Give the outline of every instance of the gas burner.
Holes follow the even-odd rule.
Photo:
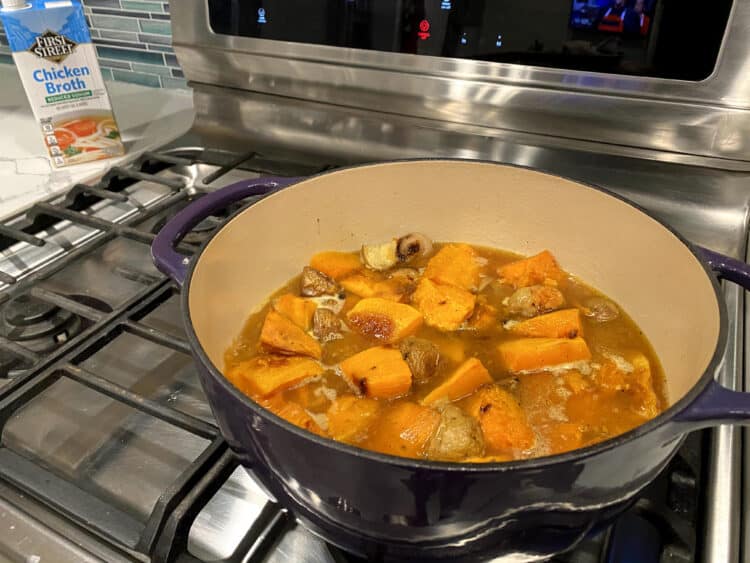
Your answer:
[[[82,319],[69,311],[64,310],[54,305],[25,294],[17,297],[8,302],[3,308],[0,314],[0,335],[20,344],[28,350],[39,353],[48,353],[59,347],[82,330]]]
[[[104,313],[109,313],[113,312],[113,308],[108,304],[100,299],[91,296],[79,294],[69,295],[69,298],[83,305]]]
[[[208,217],[202,221],[183,237],[182,243],[199,246],[208,239],[213,232],[231,216],[247,204],[247,200],[232,204]],[[157,221],[151,229],[152,234],[157,234],[172,217],[163,217]]]
[[[0,377],[11,379],[35,366],[33,362],[6,350],[0,349]],[[3,382],[0,382],[0,386],[2,386]]]
[[[199,245],[203,243],[209,236],[221,223],[222,219],[213,216],[209,216],[193,228],[183,239],[184,243]]]

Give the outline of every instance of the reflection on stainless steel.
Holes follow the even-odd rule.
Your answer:
[[[80,259],[44,281],[40,287],[65,295],[80,293],[82,282],[86,288],[86,296],[97,299],[113,308],[125,303],[135,295],[145,286],[159,278],[159,273],[152,264],[142,262],[143,243],[125,239],[117,239],[110,242],[95,252]],[[92,280],[89,285],[85,280]]]
[[[195,364],[189,355],[172,350],[131,334],[123,332],[81,364],[83,368],[140,395],[190,415],[213,423],[213,417],[198,379]]]
[[[325,542],[305,531],[300,525],[297,525],[286,533],[276,547],[263,561],[263,563],[288,563],[293,562],[316,563],[337,563],[337,559],[333,557]]]
[[[57,563],[101,563],[103,559],[87,552],[64,536],[34,520],[13,505],[0,500],[0,538],[2,538],[2,547],[0,551],[0,563],[12,563],[24,561],[28,563],[41,563],[45,561],[53,561]]]
[[[85,490],[92,490],[144,524],[160,495],[207,446],[208,442],[166,423],[139,413],[134,409],[105,396],[76,382],[64,378],[59,380],[20,410],[6,424],[2,434],[2,444],[14,452],[38,461]]]
[[[44,246],[38,247],[23,243],[16,244],[0,253],[0,270],[17,278],[21,278],[63,256],[67,250],[79,246],[101,234],[101,232],[91,227],[74,224],[68,221],[62,221],[49,232],[40,232],[35,235],[48,242]],[[124,221],[138,212],[140,208],[152,206],[167,197],[172,192],[163,185],[143,181],[126,188],[123,192],[129,199],[123,202],[108,200],[93,205],[86,213],[101,219],[118,223]],[[0,283],[0,290],[6,285]],[[162,175],[171,176],[171,172]]]
[[[535,152],[548,148],[579,152],[579,158],[592,159],[603,153],[642,159],[682,163],[728,170],[750,170],[748,161],[707,157],[700,153],[658,151],[649,145],[600,143],[588,135],[582,140],[569,135],[551,136],[520,130],[500,130],[487,123],[471,124],[439,121],[411,116],[407,117],[377,112],[276,97],[239,90],[224,89],[202,84],[194,84],[194,101],[196,109],[196,122],[189,138],[208,145],[229,148],[237,152],[246,150],[250,137],[253,146],[266,154],[268,150],[291,150],[325,159],[335,158],[344,163],[431,156],[480,159],[531,165]],[[608,108],[609,113],[620,113],[622,108]],[[581,126],[574,131],[584,131],[584,121],[579,119]]]
[[[433,119],[433,127],[445,128],[448,123],[487,127],[495,132],[492,136],[503,136],[515,131],[670,152],[743,160],[750,155],[750,63],[745,41],[750,30],[750,4],[736,1],[714,75],[701,82],[655,79],[518,66],[510,64],[428,57],[289,43],[213,34],[208,27],[203,0],[188,0],[173,14],[174,48],[188,79],[192,81],[347,107]],[[227,106],[226,123],[236,125]]]
[[[263,153],[278,150],[278,146],[295,147],[305,153],[319,156],[345,163],[401,158],[462,156],[533,167],[612,189],[648,208],[670,223],[678,222],[682,234],[705,245],[733,255],[740,255],[745,245],[743,234],[748,212],[747,184],[750,174],[681,163],[645,160],[642,154],[608,155],[575,150],[561,140],[549,146],[542,145],[532,146],[525,143],[409,127],[409,123],[390,123],[382,116],[372,116],[371,122],[362,118],[352,132],[335,126],[346,112],[340,109],[323,108],[320,104],[303,104],[299,102],[286,102],[264,96],[208,89],[196,90],[195,97],[199,109],[197,121],[190,138],[235,150],[245,147],[248,141],[236,136],[237,122],[253,128],[254,142]],[[235,124],[232,128],[223,128],[223,121],[215,118],[222,106],[226,120]]]
[[[246,534],[251,523],[257,519],[268,502],[268,498],[249,476],[243,468],[238,467],[222,487],[206,505],[203,511],[199,514],[190,530],[188,541],[188,551],[193,555],[205,561],[220,561],[228,559],[234,554]],[[289,561],[301,561],[304,559],[289,559]]]
[[[706,513],[705,548],[702,561],[706,563],[721,563],[738,561],[740,551],[741,465],[741,441],[742,429],[734,426],[723,426],[713,430],[711,440],[711,458],[713,462],[707,469],[707,493],[711,502]],[[729,323],[728,342],[740,342],[744,318],[744,291],[732,284],[725,284],[724,293],[729,313]],[[735,390],[743,390],[743,375],[742,368],[744,348],[738,345],[729,347],[717,379],[722,385]]]

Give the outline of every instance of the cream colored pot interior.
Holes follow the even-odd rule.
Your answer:
[[[714,290],[701,265],[678,239],[654,220],[615,198],[573,182],[537,172],[494,164],[445,161],[421,161],[382,164],[338,171],[303,182],[270,197],[244,211],[223,228],[201,255],[190,285],[189,304],[191,319],[200,343],[215,366],[223,368],[223,356],[251,312],[258,309],[271,293],[300,271],[314,252],[331,249],[357,250],[363,242],[377,242],[412,231],[423,232],[436,241],[459,241],[505,249],[528,255],[548,248],[556,255],[562,267],[619,302],[647,334],[667,372],[669,401],[678,401],[705,372],[719,339],[720,318]]]

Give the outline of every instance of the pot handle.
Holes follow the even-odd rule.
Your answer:
[[[716,252],[703,247],[696,247],[699,256],[702,257],[712,270],[716,273],[718,277],[735,283],[741,286],[747,290],[750,290],[750,265],[742,261]]]
[[[155,238],[151,246],[152,258],[158,270],[165,274],[181,287],[186,279],[190,257],[179,253],[175,250],[176,244],[194,227],[213,213],[222,210],[231,204],[252,196],[264,195],[277,191],[301,180],[301,178],[273,177],[263,177],[236,183],[207,194],[201,197],[176,214],[160,231]]]
[[[723,423],[750,423],[750,393],[731,390],[712,380],[706,388],[691,405],[675,416],[674,421],[687,423],[698,428]],[[735,283],[750,291],[750,265],[744,262],[702,247],[696,246],[697,253],[719,277]]]

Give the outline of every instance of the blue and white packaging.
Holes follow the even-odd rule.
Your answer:
[[[16,0],[4,0],[0,15],[16,65],[53,165],[61,167],[125,154],[124,149],[105,86],[80,1],[76,0],[32,0],[28,2]]]

